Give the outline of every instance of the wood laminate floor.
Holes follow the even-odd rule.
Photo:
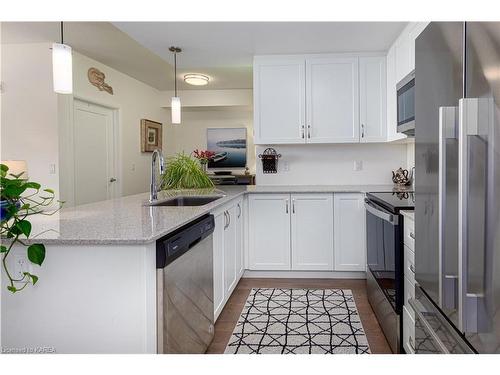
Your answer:
[[[391,350],[380,327],[373,311],[367,299],[366,284],[366,280],[334,279],[279,279],[257,278],[242,278],[222,311],[215,325],[215,335],[213,340],[206,353],[217,354],[222,354],[230,338],[248,296],[252,288],[298,288],[321,289],[348,289],[352,290],[357,308],[370,346],[372,354],[391,354]]]

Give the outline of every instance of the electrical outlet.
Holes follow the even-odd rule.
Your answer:
[[[284,161],[283,164],[283,171],[286,172],[290,171],[289,161],[288,163],[288,161]]]
[[[49,166],[49,174],[56,174],[56,165],[52,163],[50,163]]]
[[[354,171],[361,171],[363,168],[363,162],[360,160],[356,161],[354,161]]]
[[[23,278],[24,272],[28,272],[32,274],[31,265],[24,255],[20,254],[15,254],[13,257],[14,264],[13,271],[13,278],[18,279],[19,279]]]

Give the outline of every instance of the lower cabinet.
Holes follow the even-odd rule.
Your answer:
[[[213,236],[213,252],[214,306],[214,315],[216,320],[242,275],[244,267],[243,248],[243,199],[237,199],[214,213],[215,219],[215,230]]]
[[[255,194],[249,196],[249,270],[333,270],[333,194]]]
[[[334,228],[335,264],[334,269],[337,271],[366,271],[366,221],[364,203],[364,194],[358,193],[334,193]]]

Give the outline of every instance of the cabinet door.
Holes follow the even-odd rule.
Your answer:
[[[254,61],[254,127],[255,131],[254,144],[282,144],[305,143],[305,137],[303,130],[305,123],[305,63],[303,58],[291,58],[274,60]]]
[[[386,140],[387,132],[387,125],[386,116],[387,112],[386,99],[386,60],[385,56],[379,56],[375,57],[366,57],[360,58],[360,128],[360,142],[382,142]]]
[[[292,270],[333,270],[333,255],[334,251],[333,234],[333,194],[291,194],[291,219],[292,247]]]
[[[215,229],[213,235],[213,270],[214,278],[213,276],[214,284],[214,315],[216,319],[223,308],[224,300],[224,229],[226,222],[224,213],[220,213],[215,216]]]
[[[334,269],[337,271],[366,271],[366,223],[364,203],[364,195],[357,193],[336,193],[334,196],[334,245],[335,249],[334,254],[335,265]]]
[[[249,196],[249,231],[248,235],[249,241],[249,268],[252,270],[290,270],[290,194],[253,194]]]
[[[237,283],[242,275],[244,271],[244,255],[243,251],[244,249],[244,225],[243,204],[243,200],[239,200],[237,203],[236,208],[235,229],[236,233],[236,267]]]
[[[306,138],[308,143],[342,143],[359,142],[359,94],[358,71],[358,57],[333,57],[331,58],[311,58],[306,60],[306,79],[307,121]]]
[[[410,55],[410,41],[409,36],[408,27],[403,30],[401,35],[396,42],[395,46],[396,58],[396,82],[398,82],[411,72]]]
[[[233,289],[236,284],[236,254],[237,250],[236,237],[236,210],[234,205],[226,211],[227,223],[224,232],[224,292],[225,298],[228,298]]]

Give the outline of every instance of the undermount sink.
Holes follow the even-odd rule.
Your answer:
[[[222,196],[178,196],[178,197],[160,201],[161,202],[153,202],[149,204],[152,206],[202,206],[209,203],[224,197]]]

